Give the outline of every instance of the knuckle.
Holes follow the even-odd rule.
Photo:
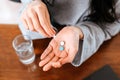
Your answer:
[[[29,29],[32,31],[34,31],[34,29],[32,28]]]
[[[50,41],[50,45],[52,45],[52,46],[56,44],[57,43],[55,39],[52,39],[51,43]]]
[[[38,6],[38,8],[43,8],[47,6],[43,3],[40,3]]]
[[[52,48],[52,46],[50,44],[48,49],[51,50]]]
[[[51,59],[51,58],[53,55],[54,54],[50,54],[48,58]]]
[[[26,19],[26,14],[25,13],[20,15],[20,20],[22,20],[22,21]]]
[[[29,14],[27,14],[29,17],[34,18],[35,17],[33,13],[33,11],[28,11]]]
[[[38,32],[39,31],[39,27],[36,26],[35,28]]]
[[[48,46],[47,51],[50,51],[51,50],[51,46]]]
[[[43,20],[41,20],[41,25],[45,27],[46,27],[46,22]]]
[[[41,9],[42,8],[42,4],[39,5],[35,7],[38,9]]]
[[[31,31],[35,31],[32,27]]]
[[[32,12],[33,10],[33,8],[31,6],[29,9],[28,7],[28,12]]]

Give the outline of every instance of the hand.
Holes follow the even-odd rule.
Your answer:
[[[52,37],[55,33],[55,32],[52,26],[51,26],[49,14],[46,6],[43,2],[39,0],[34,0],[36,1],[33,1],[29,4],[28,5],[22,13],[21,16],[21,20],[26,28],[27,29],[34,31],[36,31],[40,33],[46,37]]]
[[[83,34],[82,34],[81,30],[75,27],[66,27],[64,28],[57,34],[55,38],[53,38],[48,46],[41,56],[41,60],[39,64],[40,67],[44,66],[43,67],[43,71],[47,71],[53,67],[56,68],[62,67],[61,66],[66,63],[71,63],[73,60],[78,50],[79,43],[79,39],[82,38],[83,38]],[[59,50],[60,42],[63,41],[65,42],[64,49],[65,50],[61,51]]]

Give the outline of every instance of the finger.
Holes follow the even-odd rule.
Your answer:
[[[57,44],[55,48],[57,49],[54,49],[54,52],[56,56],[60,57],[60,55],[61,51],[59,50],[60,44],[59,46],[59,41],[57,41],[56,44]]]
[[[60,53],[58,54],[60,54],[59,57],[64,58],[68,56],[67,52],[64,50]]]
[[[55,49],[56,50],[57,43],[55,39],[52,39],[48,46],[45,50],[41,56],[41,59],[44,59],[49,53],[53,51],[54,52]],[[53,50],[53,49],[54,49],[54,50]]]
[[[67,57],[65,58],[64,58],[59,61],[61,64],[62,65],[63,65],[69,62],[68,59],[68,57]]]
[[[64,57],[60,59],[59,60],[60,64],[63,65],[69,62],[69,55],[65,50],[65,54],[67,54],[66,57]],[[64,55],[64,52],[63,53]]]
[[[56,55],[52,60],[43,67],[43,71],[47,71],[51,69],[52,67],[52,62],[55,62],[59,59]]]
[[[31,16],[31,17],[35,30],[41,34],[47,37],[49,37],[46,35],[48,35],[44,30],[40,24],[39,19],[36,12],[34,10],[30,13],[32,13]]]
[[[42,23],[41,20],[42,18],[43,22],[46,18],[44,18],[45,14],[44,13],[46,12],[42,12],[39,8],[35,10],[37,11],[36,12],[38,16],[39,22],[40,23],[42,32],[48,33],[44,30],[44,27],[47,27],[41,24],[47,24],[47,22]],[[50,34],[47,34],[47,36],[50,36]],[[38,29],[39,31],[41,30],[39,29]]]
[[[29,29],[28,25],[25,18],[21,18],[21,20],[26,29]]]
[[[54,62],[52,63],[52,67],[56,68],[60,68],[62,66],[60,62],[58,61],[59,62]]]
[[[48,63],[54,56],[54,53],[49,53],[49,55],[39,63],[40,68],[41,67]]]
[[[71,63],[73,60],[77,52],[77,50],[73,49],[69,49],[68,52],[70,53],[65,52],[68,54],[67,57],[64,58],[60,60],[61,65],[68,63]]]
[[[46,11],[46,16],[48,20],[47,20],[49,25],[51,25],[51,27],[49,27],[50,29],[53,33],[54,34],[56,34],[56,30],[57,32],[56,28],[55,28],[50,24],[51,22],[50,21],[50,17],[47,10]]]
[[[33,26],[33,23],[30,17],[28,16],[26,16],[26,21],[30,30],[33,31],[35,30]]]
[[[37,12],[40,23],[45,32],[49,35],[47,36],[53,36],[55,33],[52,32],[50,28],[51,26],[48,20],[49,20],[51,19],[47,19],[46,14],[46,12],[44,11],[45,14],[43,14],[43,12],[39,9],[38,8]],[[41,19],[41,17],[42,17],[42,18]]]
[[[41,60],[45,58],[51,51],[52,53],[52,47],[53,46],[49,45],[48,46],[41,56],[40,58]]]
[[[65,58],[61,58],[56,62],[52,62],[52,67],[56,68],[60,68],[63,64],[60,62]]]

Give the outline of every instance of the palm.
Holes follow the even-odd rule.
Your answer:
[[[60,41],[64,41],[65,43],[65,50],[68,54],[69,55],[65,58],[68,58],[68,62],[71,62],[73,59],[76,53],[77,53],[79,41],[79,35],[78,35],[69,27],[67,27],[62,30],[57,34],[55,39],[58,43],[58,45]],[[57,50],[59,49],[55,49],[53,50]],[[53,46],[54,46],[54,45],[53,44]],[[56,54],[57,56],[57,53]],[[59,55],[59,57],[60,57],[60,56]]]
[[[63,64],[72,62],[78,50],[80,36],[79,36],[78,32],[75,31],[78,31],[77,28],[73,27],[66,27],[64,28],[57,34],[55,38],[52,39],[49,45],[46,50],[45,50],[41,56],[41,59],[40,66],[44,66],[43,69],[45,71],[49,70],[52,66],[55,67],[61,67]],[[66,42],[65,43],[63,52],[62,50],[61,52],[59,49],[61,40],[62,41]]]

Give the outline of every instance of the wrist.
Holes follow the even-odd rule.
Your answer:
[[[77,27],[75,27],[73,26],[74,29],[73,29],[76,33],[77,34],[78,34],[80,39],[83,39],[84,37],[84,35],[81,29]]]

